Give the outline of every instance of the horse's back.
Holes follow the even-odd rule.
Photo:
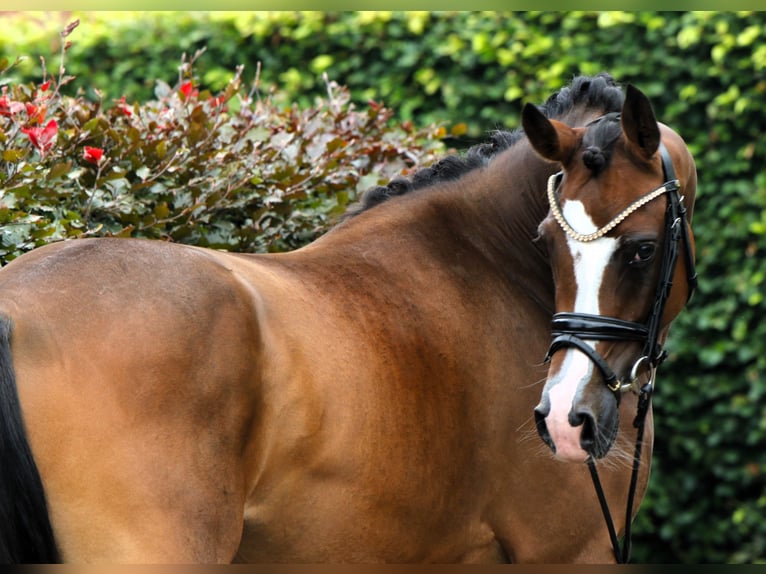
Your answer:
[[[53,245],[31,253],[0,270],[0,312],[12,322],[13,362],[28,435],[44,483],[56,537],[64,558],[79,561],[224,561],[232,558],[240,537],[245,470],[241,462],[253,409],[253,365],[260,348],[250,299],[228,270],[208,252],[156,242],[113,240],[84,240]]]

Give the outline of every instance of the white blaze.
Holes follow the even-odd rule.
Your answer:
[[[559,381],[548,390],[551,408],[546,420],[547,428],[556,447],[556,456],[564,460],[575,461],[584,461],[588,455],[580,446],[581,426],[573,427],[569,422],[569,414],[572,409],[574,400],[581,384],[591,378],[594,365],[587,356],[577,349],[571,348],[564,350],[565,354],[559,373],[554,376]],[[567,241],[573,261],[576,293],[573,312],[600,315],[599,295],[605,271],[617,247],[617,239],[604,237],[586,243],[577,241],[567,236]],[[578,201],[567,201],[562,210],[564,217],[575,230],[582,234],[594,233],[598,229],[586,211],[582,203]],[[592,342],[588,341],[590,345],[595,346]]]

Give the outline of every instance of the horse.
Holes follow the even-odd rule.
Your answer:
[[[691,216],[696,186],[695,163],[681,136],[657,120],[645,94],[604,74],[576,77],[541,104],[524,106],[521,130],[494,132],[490,140],[365,193],[358,206],[319,239],[290,253],[238,254],[155,240],[116,238],[85,238],[49,244],[20,256],[0,270],[0,561],[12,562],[137,563],[393,563],[614,562],[616,558],[586,463],[598,464],[602,497],[621,506],[634,467],[635,499],[612,517],[629,525],[647,487],[653,436],[650,404],[640,444],[645,456],[634,465],[632,416],[656,368],[657,351],[687,301],[693,254],[670,261],[661,255],[671,240],[665,222],[671,191],[635,204],[666,181],[662,160],[674,170],[681,206]],[[665,291],[656,328],[643,327],[654,314],[655,289]],[[657,287],[665,268],[676,281]],[[588,242],[577,234],[601,234]]]

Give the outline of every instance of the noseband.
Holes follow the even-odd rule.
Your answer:
[[[591,476],[608,529],[615,557],[618,563],[626,563],[630,560],[632,513],[640,464],[645,418],[651,401],[656,371],[667,355],[659,341],[662,315],[673,285],[673,278],[679,250],[679,242],[683,242],[683,253],[687,271],[688,301],[697,285],[697,279],[686,211],[680,195],[680,182],[676,179],[671,157],[663,143],[659,147],[662,161],[664,184],[634,202],[603,227],[588,235],[578,234],[565,220],[555,193],[563,175],[562,171],[550,177],[548,184],[548,197],[552,215],[568,236],[580,242],[592,241],[604,236],[640,207],[663,195],[667,195],[668,203],[665,219],[665,236],[661,268],[653,304],[646,322],[640,323],[599,315],[563,312],[554,314],[552,322],[552,341],[545,359],[546,363],[558,349],[572,347],[580,350],[598,367],[608,388],[619,397],[622,391],[638,390],[638,409],[633,423],[637,433],[625,518],[624,544],[621,548],[595,464],[591,456],[587,461]],[[587,341],[635,341],[644,344],[641,356],[633,365],[628,380],[619,379],[603,357]],[[639,370],[645,366],[649,373],[649,380],[638,389]]]
[[[679,182],[676,178],[671,158],[664,144],[660,143],[660,147],[665,183],[656,189],[636,200],[608,223],[593,233],[586,235],[576,232],[568,223],[563,215],[555,193],[563,175],[562,171],[553,175],[548,181],[548,197],[552,215],[568,236],[580,242],[589,242],[604,236],[642,206],[664,195],[668,198],[665,226],[665,239],[660,274],[653,304],[648,319],[643,323],[628,321],[622,319],[593,314],[563,312],[554,314],[552,322],[553,339],[546,356],[546,362],[561,348],[574,347],[581,351],[598,367],[608,388],[616,393],[623,392],[636,388],[641,367],[648,367],[650,375],[649,383],[653,385],[656,368],[663,362],[667,355],[659,341],[662,315],[673,284],[673,278],[679,250],[679,241],[683,244],[690,298],[697,284],[697,280],[685,209],[679,191]],[[594,347],[585,341],[631,341],[644,343],[643,352],[633,366],[628,380],[620,379]]]

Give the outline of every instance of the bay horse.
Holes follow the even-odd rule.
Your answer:
[[[663,267],[676,279],[666,291],[653,347],[660,347],[689,292],[690,257],[670,262],[661,254],[670,241],[665,222],[670,190],[636,207],[635,201],[663,185],[663,158],[671,165],[690,216],[696,191],[695,162],[678,133],[657,122],[646,95],[601,74],[577,77],[540,106],[524,106],[521,130],[493,134],[491,141],[367,193],[357,209],[313,244],[285,254],[235,254],[152,240],[107,238],[71,240],[35,249],[0,269],[0,560],[7,562],[183,563],[190,562],[614,562],[615,556],[585,461],[599,461],[601,495],[613,505],[615,522],[629,524],[647,486],[652,439],[650,406],[633,502],[620,511],[631,476],[633,417],[642,388],[653,378],[656,348],[642,356],[644,334]],[[575,234],[602,233],[590,242]]]

